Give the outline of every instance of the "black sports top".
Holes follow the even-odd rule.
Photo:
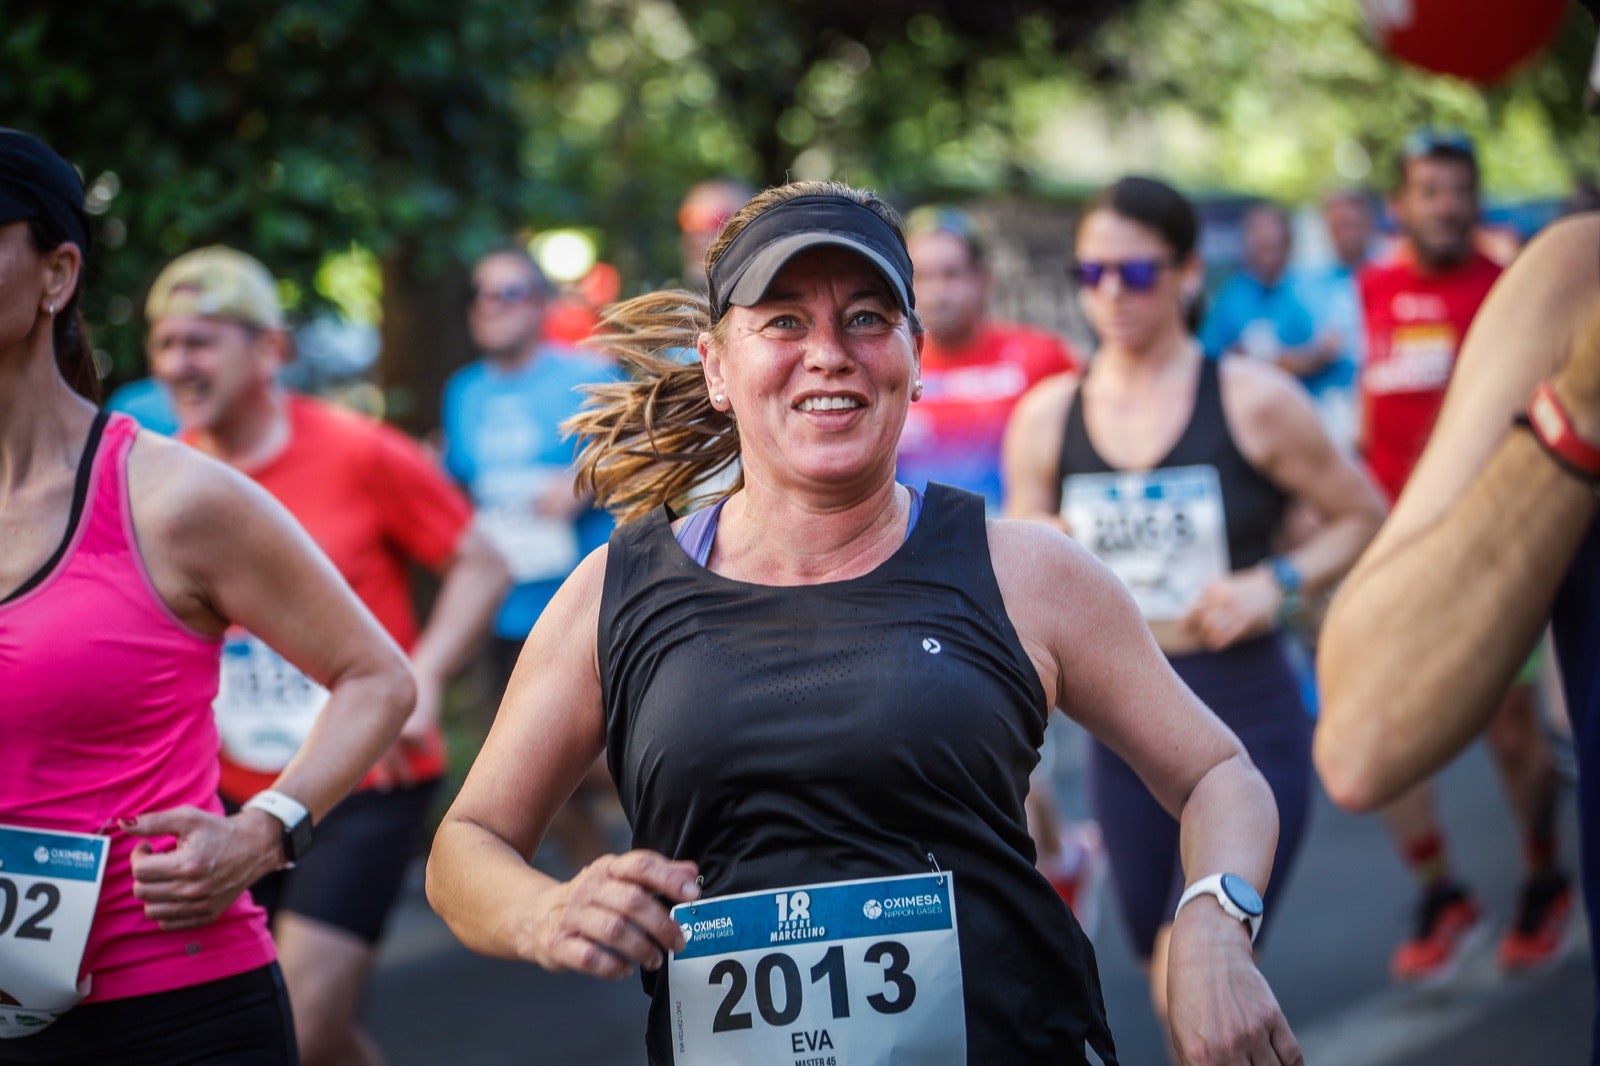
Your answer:
[[[1155,464],[1155,469],[1206,465],[1216,468],[1221,490],[1231,570],[1238,571],[1257,564],[1272,554],[1272,538],[1282,522],[1288,503],[1288,496],[1252,466],[1239,450],[1228,427],[1221,399],[1219,363],[1213,358],[1202,358],[1193,410],[1188,424],[1168,454]],[[1101,456],[1088,436],[1082,405],[1083,391],[1081,381],[1069,410],[1058,462],[1057,491],[1069,475],[1116,472]]]
[[[850,879],[930,872],[932,860],[954,875],[970,1063],[1083,1063],[1086,1040],[1107,1064],[1115,1061],[1091,945],[1038,871],[1022,808],[1050,705],[1005,610],[990,559],[982,497],[938,484],[929,486],[920,519],[896,553],[868,575],[837,582],[783,588],[724,578],[696,563],[675,540],[664,508],[614,531],[610,541],[598,635],[609,765],[638,846],[699,863],[706,897]],[[643,975],[652,997],[647,1036],[650,1063],[673,1062],[665,972]]]

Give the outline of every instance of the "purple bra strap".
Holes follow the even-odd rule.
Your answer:
[[[726,497],[713,505],[694,512],[681,525],[675,535],[677,541],[685,552],[700,566],[705,567],[708,563],[722,507],[727,501]],[[906,534],[907,539],[915,527],[922,511],[923,495],[916,487],[907,487],[910,494],[910,510]]]

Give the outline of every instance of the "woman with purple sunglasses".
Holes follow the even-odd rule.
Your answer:
[[[1366,477],[1327,437],[1302,386],[1275,367],[1243,358],[1207,359],[1193,335],[1189,313],[1203,283],[1196,213],[1182,194],[1156,179],[1128,176],[1089,201],[1077,229],[1075,271],[1084,308],[1100,342],[1087,370],[1042,381],[1020,402],[1009,425],[1004,458],[1007,515],[1043,519],[1068,530],[1122,577],[1175,671],[1237,735],[1272,788],[1281,815],[1272,886],[1256,885],[1269,912],[1304,833],[1309,792],[1311,726],[1277,630],[1303,599],[1326,591],[1347,572],[1382,520],[1382,502]],[[1193,895],[1185,891],[1178,825],[1116,751],[1096,741],[1090,750],[1090,802],[1104,830],[1115,889],[1129,939],[1148,969],[1156,1012],[1165,1022],[1167,973],[1189,962],[1166,949],[1175,911]],[[1283,519],[1297,503],[1316,516],[1315,531],[1288,550],[1282,542]]]

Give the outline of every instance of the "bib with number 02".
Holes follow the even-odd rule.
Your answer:
[[[80,989],[78,973],[98,902],[108,848],[108,837],[0,825],[0,1038],[24,1037],[44,1029],[88,994],[88,978]]]
[[[673,1049],[677,1066],[769,1066],[878,1066],[915,1061],[923,1066],[963,1066],[967,1061],[963,986],[952,874],[945,872],[820,884],[713,898],[675,906],[672,914],[687,938],[686,948],[668,958]]]
[[[1140,471],[1072,475],[1063,480],[1061,512],[1073,534],[1123,581],[1147,622],[1181,618],[1208,583],[1227,574],[1229,565],[1225,518],[1219,477],[1214,466],[1201,465]]]
[[[235,626],[228,630],[222,651],[218,693],[213,706],[224,751],[232,761],[253,770],[272,773],[284,768],[307,739],[330,695],[328,690],[305,675],[257,637]]]

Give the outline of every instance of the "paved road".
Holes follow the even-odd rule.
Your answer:
[[[1338,812],[1319,791],[1306,849],[1285,893],[1262,964],[1314,1066],[1466,1066],[1534,1063],[1575,1066],[1587,1062],[1593,981],[1579,932],[1562,964],[1534,978],[1500,978],[1486,949],[1448,989],[1426,994],[1394,991],[1384,976],[1388,953],[1410,924],[1411,890],[1376,821]],[[643,1061],[640,1038],[646,1002],[636,980],[610,984],[479,958],[457,945],[412,888],[402,906],[375,978],[368,1015],[394,1066],[523,1066],[553,1064],[636,1066]],[[1476,886],[1496,920],[1503,924],[1512,906],[1520,864],[1515,834],[1480,744],[1442,776],[1441,801],[1461,870]],[[1141,976],[1133,964],[1108,901],[1096,940],[1107,1007],[1124,1066],[1165,1066],[1162,1049]],[[1070,795],[1072,766],[1058,774],[1058,784]],[[1569,800],[1567,850],[1573,841]]]

